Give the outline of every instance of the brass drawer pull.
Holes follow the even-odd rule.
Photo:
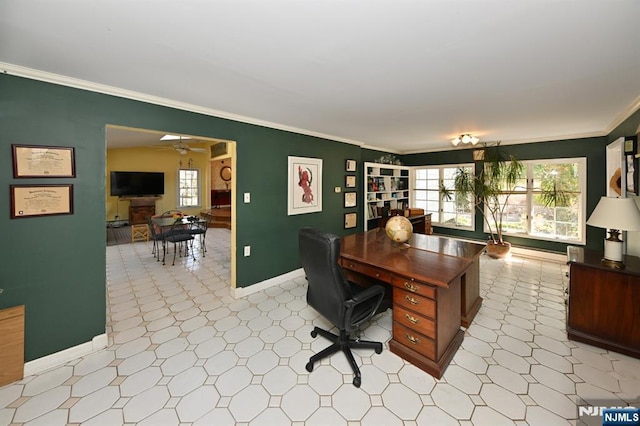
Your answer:
[[[404,287],[408,290],[412,292],[416,292],[419,288],[419,287],[410,283],[405,281],[404,283]]]
[[[420,343],[420,339],[414,337],[408,334],[405,334],[405,337],[413,344],[418,344]]]
[[[381,275],[378,273],[376,273],[375,276],[378,277]]]
[[[418,324],[419,323],[419,319],[408,314],[405,314],[405,318],[410,322],[414,324]]]
[[[416,299],[412,297],[407,295],[405,298],[408,302],[414,305],[415,305],[419,304],[419,300],[416,300]]]

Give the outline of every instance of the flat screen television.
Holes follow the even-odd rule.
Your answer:
[[[118,171],[112,171],[110,175],[111,196],[156,196],[164,194],[164,172],[140,172]]]

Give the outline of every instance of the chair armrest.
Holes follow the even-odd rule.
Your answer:
[[[346,309],[345,318],[346,325],[350,325],[354,329],[358,328],[363,323],[369,320],[376,312],[385,295],[385,290],[383,286],[378,285],[374,285],[364,290],[353,295],[351,299],[346,300],[344,303]],[[360,307],[363,305],[368,305],[371,309],[364,309]]]

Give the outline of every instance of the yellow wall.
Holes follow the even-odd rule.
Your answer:
[[[119,217],[118,220],[128,220],[129,201],[125,198],[121,199],[110,196],[110,171],[138,171],[165,172],[165,194],[156,201],[156,212],[161,213],[168,210],[177,209],[177,172],[180,167],[187,168],[189,159],[193,160],[192,168],[199,169],[201,174],[201,183],[202,189],[199,208],[180,209],[186,214],[197,214],[201,211],[210,207],[210,179],[208,151],[208,144],[189,144],[195,147],[207,148],[205,153],[190,152],[184,156],[172,149],[166,149],[151,147],[129,148],[107,149],[106,162],[107,169],[106,174],[106,216],[108,221],[116,220],[116,213]]]

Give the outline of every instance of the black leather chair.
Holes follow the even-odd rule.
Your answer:
[[[307,371],[313,371],[314,363],[341,350],[345,355],[351,366],[354,374],[353,385],[359,388],[361,383],[361,374],[350,348],[363,348],[374,349],[377,354],[381,353],[383,348],[382,343],[353,339],[349,336],[381,310],[385,290],[383,286],[376,285],[363,289],[348,281],[338,261],[340,250],[340,238],[336,235],[325,233],[317,229],[305,227],[299,230],[299,248],[301,261],[308,282],[307,303],[339,329],[340,334],[336,335],[315,326],[310,335],[315,338],[318,334],[332,341],[332,345],[312,356],[306,366]]]

